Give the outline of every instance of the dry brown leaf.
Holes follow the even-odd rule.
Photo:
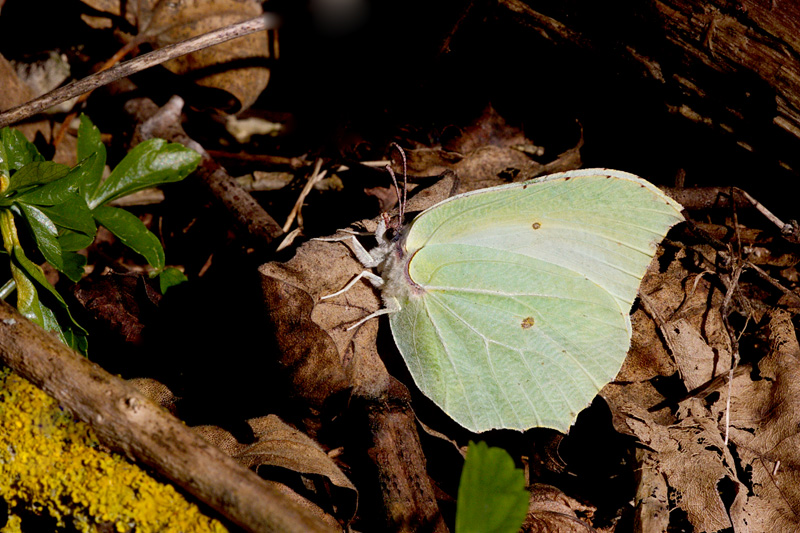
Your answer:
[[[575,511],[585,512],[589,509],[574,499],[569,497],[556,487],[544,484],[534,484],[527,488],[531,492],[528,514],[520,530],[525,533],[585,533],[591,530],[589,526],[578,518]]]
[[[27,102],[36,96],[33,91],[20,80],[10,63],[1,55],[0,56],[0,100],[0,112]],[[72,166],[76,165],[76,158],[77,138],[68,132],[57,147],[52,161]],[[14,129],[21,131],[32,142],[39,133],[47,142],[51,142],[52,128],[48,119],[31,122],[26,122],[13,125]]]
[[[254,443],[242,443],[232,434],[216,426],[200,426],[193,428],[215,445],[230,455],[240,463],[254,470],[269,480],[272,467],[294,473],[299,475],[292,484],[293,489],[318,502],[327,501],[334,510],[336,516],[344,522],[352,520],[356,510],[358,494],[356,488],[323,449],[308,436],[286,424],[276,416],[271,415],[246,421],[253,433]],[[282,480],[286,480],[286,476],[278,476]]]
[[[126,381],[132,384],[144,395],[161,407],[167,410],[174,415],[177,415],[177,404],[180,399],[173,392],[167,385],[155,379],[143,377],[144,378],[133,378]]]
[[[758,363],[758,373],[741,375],[734,379],[732,388],[730,436],[739,456],[741,471],[749,473],[747,481],[750,493],[745,492],[745,501],[739,513],[741,521],[746,521],[751,531],[796,531],[800,528],[800,430],[800,350],[791,314],[776,309],[771,313],[768,327],[770,353]]]
[[[140,274],[127,274],[111,273],[106,275],[83,278],[73,289],[73,295],[91,317],[103,324],[105,328],[120,336],[124,341],[137,345],[143,342],[142,334],[146,326],[148,315],[156,311],[162,296],[148,282],[147,278]]]
[[[264,65],[270,54],[266,33],[260,32],[222,43],[169,61],[163,65],[174,73],[189,76],[199,85],[225,91],[237,101],[225,111],[238,112],[251,106],[266,87],[269,80],[270,70]],[[260,3],[254,0],[164,0],[156,3],[143,30],[151,37],[155,38],[155,47],[161,47],[258,16],[263,13]]]
[[[662,274],[651,269],[640,290],[646,312],[639,310],[637,331],[651,319],[647,335],[658,335],[670,349],[636,337],[623,375],[632,382],[611,384],[602,391],[615,415],[615,425],[636,437],[644,448],[638,452],[639,483],[636,500],[635,531],[664,531],[681,523],[681,518],[696,531],[718,531],[733,527],[735,531],[795,531],[800,525],[796,509],[800,508],[800,384],[800,350],[790,312],[773,310],[769,314],[769,351],[758,363],[755,371],[742,366],[734,373],[729,407],[726,382],[731,354],[727,331],[719,313],[722,295],[707,278],[686,273],[680,253]],[[654,412],[647,410],[662,401],[651,379],[669,373],[670,365],[663,359],[671,358],[686,388],[702,391],[680,401],[674,413],[664,408]],[[730,443],[725,445],[726,417],[730,415]]]
[[[626,386],[617,382],[603,389],[603,394],[615,415],[615,425],[637,438],[646,448],[639,452],[639,485],[637,491],[636,531],[666,531],[670,515],[680,508],[685,514],[686,519],[698,531],[717,531],[740,524],[730,516],[735,503],[739,505],[747,490],[737,476],[734,458],[725,445],[718,412],[714,412],[699,398],[690,398],[682,402],[674,416],[662,410],[651,414],[647,409],[662,400],[649,380],[657,376],[678,372],[687,390],[692,390],[727,372],[731,363],[730,348],[725,328],[719,313],[722,296],[707,279],[690,277],[683,264],[683,256],[680,252],[661,273],[658,268],[663,258],[657,256],[639,288],[643,306],[634,315],[635,328],[631,351],[618,380],[631,380]]]
[[[113,17],[123,16],[132,25],[138,28],[141,37],[158,48],[258,16],[263,13],[260,2],[253,0],[127,0],[81,0],[100,13],[107,13]],[[268,39],[264,31],[235,39],[169,61],[163,65],[175,74],[185,75],[201,86],[222,91],[228,95],[228,101],[215,106],[229,113],[239,112],[251,106],[268,84],[270,71],[266,64],[270,56]],[[84,20],[92,27],[100,29],[110,28],[113,19],[84,15]]]
[[[489,104],[484,109],[481,115],[468,126],[458,130],[459,134],[453,136],[442,143],[443,150],[466,154],[488,146],[492,146],[509,148],[520,145],[533,144],[526,138],[522,129],[511,125]]]

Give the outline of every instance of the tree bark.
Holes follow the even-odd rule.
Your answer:
[[[800,3],[789,0],[665,0],[606,2],[499,0],[499,16],[530,28],[536,36],[559,46],[587,51],[650,83],[653,91],[660,91],[667,110],[695,122],[704,124],[729,137],[744,149],[768,153],[780,166],[796,171],[800,165]],[[596,84],[603,80],[587,80]]]

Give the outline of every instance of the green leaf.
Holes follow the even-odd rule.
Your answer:
[[[17,301],[16,304],[17,310],[24,316],[33,322],[43,327],[45,326],[45,320],[42,309],[34,282],[27,276],[25,271],[13,262],[11,264],[12,276],[16,284]]]
[[[0,193],[5,193],[4,187],[6,187],[10,176],[10,170],[7,152],[6,148],[4,143],[0,139],[0,177],[2,177],[2,182],[0,182]]]
[[[163,248],[158,238],[148,230],[138,217],[122,209],[105,206],[101,206],[94,209],[95,219],[120,239],[124,244],[143,256],[153,268],[159,271],[165,267],[165,257]]]
[[[39,250],[48,262],[60,271],[64,271],[64,265],[61,247],[57,239],[58,235],[58,231],[55,225],[46,214],[36,207],[25,204],[15,204],[27,222],[30,228]]]
[[[43,161],[44,157],[40,154],[34,144],[28,141],[26,137],[18,130],[7,128],[3,128],[0,132],[0,140],[5,148],[5,157],[9,170],[17,170],[30,163],[36,161]]]
[[[170,267],[172,268],[167,268],[159,274],[159,284],[162,295],[166,293],[169,288],[188,281],[188,278],[181,271],[176,268]]]
[[[62,271],[71,281],[76,282],[81,280],[85,272],[84,267],[87,263],[87,258],[80,254],[70,251],[64,251],[62,248],[62,256],[64,264],[64,267]]]
[[[71,231],[64,231],[58,239],[63,252],[72,252],[84,249],[91,245],[94,240],[94,236],[84,234]]]
[[[80,122],[78,130],[77,143],[77,160],[83,160],[93,154],[98,154],[104,166],[106,158],[106,148],[102,141],[101,134],[99,130],[86,115],[82,113],[79,118]]]
[[[55,288],[48,282],[44,273],[40,267],[28,259],[23,250],[20,246],[14,245],[12,251],[13,262],[25,273],[25,277],[34,281],[39,288],[45,289],[46,295],[51,296],[66,314],[72,324],[85,333],[85,331],[75,320],[72,316],[65,301]],[[20,290],[20,281],[15,276],[15,281],[17,281],[17,287],[18,295]]]
[[[515,467],[513,460],[507,452],[501,448],[490,447],[484,442],[475,443],[470,442],[459,486],[456,516],[456,533],[517,533],[527,514],[529,503],[529,494],[525,487],[524,473]]]
[[[93,209],[112,200],[152,186],[182,180],[197,167],[201,157],[198,153],[179,144],[166,142],[162,139],[151,139],[138,145],[126,155],[105,181],[100,184],[87,201],[89,207]]]
[[[25,188],[32,186],[51,182],[62,178],[68,174],[70,170],[68,166],[50,161],[38,161],[27,164],[11,176],[9,187],[6,192],[6,196],[13,191],[19,191]]]
[[[81,188],[82,194],[87,203],[90,201],[91,194],[97,189],[101,181],[107,156],[106,148],[101,139],[101,134],[99,130],[86,115],[81,114],[80,119],[80,124],[78,129],[77,150],[77,159],[80,161],[85,161],[93,155],[95,156],[87,167],[87,174],[81,184]]]
[[[62,203],[51,206],[41,206],[40,209],[58,226],[62,228],[76,231],[87,235],[93,238],[96,232],[96,227],[93,214],[89,209],[83,198],[74,194]]]
[[[86,333],[77,329],[71,328],[65,328],[63,331],[64,342],[71,348],[86,356],[88,353],[88,339]]]
[[[36,205],[43,205],[50,206],[58,204],[68,200],[70,196],[77,194],[79,190],[89,180],[91,172],[94,172],[98,158],[98,154],[91,154],[90,156],[73,167],[64,178],[34,188],[24,192],[14,197],[14,200]]]

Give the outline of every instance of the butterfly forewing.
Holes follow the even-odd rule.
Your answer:
[[[667,229],[682,219],[680,206],[647,182],[627,173],[607,170],[583,170],[549,176],[537,181],[471,192],[442,202],[418,215],[406,236],[405,251],[410,258],[406,273],[423,291],[394,291],[400,310],[389,317],[397,345],[420,389],[460,424],[475,431],[502,428],[526,429],[542,425],[565,431],[602,386],[614,378],[625,358],[630,341],[630,309],[642,277]]]

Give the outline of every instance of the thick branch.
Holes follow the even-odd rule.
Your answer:
[[[327,532],[332,530],[281,493],[270,487],[254,473],[241,466],[169,414],[141,395],[134,386],[110,374],[62,344],[57,339],[26,319],[7,303],[0,301],[0,360],[16,372],[44,390],[78,418],[92,426],[101,442],[113,449],[123,452],[131,459],[154,469],[246,530],[254,532]]]

